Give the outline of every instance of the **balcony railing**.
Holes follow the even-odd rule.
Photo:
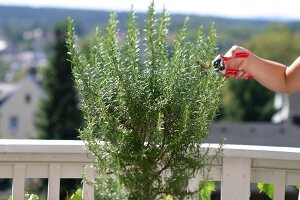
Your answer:
[[[85,174],[89,180],[93,180],[95,176],[91,166],[92,162],[84,150],[84,144],[80,141],[42,140],[10,140],[2,139],[0,142],[0,178],[13,178],[12,191],[13,200],[23,200],[24,196],[25,178],[48,178],[48,200],[59,200],[60,178],[82,178],[82,172],[85,167]],[[275,188],[274,195],[274,200],[285,200],[285,185],[300,185],[300,148],[273,147],[257,146],[233,145],[225,145],[223,161],[220,166],[215,166],[212,175],[213,181],[221,181],[221,200],[244,200],[249,199],[250,189],[250,183],[255,183],[259,182],[268,183],[273,183]],[[90,185],[83,183],[83,200],[91,200],[94,198],[94,188]],[[191,181],[190,187],[195,187],[200,179],[197,175]],[[217,148],[217,145],[210,145],[211,148]]]

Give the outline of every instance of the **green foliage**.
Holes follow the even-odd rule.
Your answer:
[[[72,194],[72,196],[70,198],[70,200],[82,200],[82,190],[80,187],[79,190],[78,188],[74,194]]]
[[[274,184],[273,184],[257,183],[257,187],[258,187],[260,193],[265,193],[269,198],[273,200],[274,198]]]
[[[165,198],[165,200],[173,200],[173,199],[172,195],[167,195]]]
[[[223,107],[224,111],[223,120],[232,121],[270,121],[275,111],[273,106],[274,96],[274,92],[267,89],[258,83],[252,80],[229,80],[226,85],[224,94],[223,103]]]
[[[257,187],[260,193],[264,193],[272,200],[274,199],[274,184],[258,183],[257,182]],[[298,185],[295,186],[296,189],[300,190],[300,186]]]
[[[39,197],[38,196],[34,194],[29,194],[27,191],[24,195],[24,199],[27,200],[39,200]],[[12,195],[10,195],[8,199],[8,200],[12,200]]]
[[[300,48],[298,44],[299,44],[300,40],[300,36],[291,30],[287,25],[279,24],[273,24],[266,28],[265,32],[256,36],[252,39],[246,43],[247,48],[253,51],[258,55],[264,58],[280,62],[286,65],[290,65],[292,61],[294,61],[299,55]]]
[[[193,43],[186,40],[186,34],[188,27],[188,20],[185,21],[172,48],[168,43],[168,29],[170,17],[165,9],[160,16],[155,15],[154,2],[149,7],[142,40],[139,30],[135,24],[135,13],[131,11],[128,18],[127,31],[123,45],[119,45],[118,36],[116,14],[112,12],[105,31],[96,30],[95,37],[90,41],[89,56],[79,52],[75,36],[73,22],[70,18],[67,34],[67,44],[73,67],[73,74],[81,96],[82,108],[87,126],[80,131],[80,137],[84,140],[87,149],[93,157],[96,171],[103,176],[105,184],[113,188],[115,196],[110,199],[118,199],[127,193],[129,199],[150,199],[163,198],[170,194],[173,198],[181,199],[200,191],[187,191],[188,179],[212,163],[212,159],[208,155],[208,151],[200,148],[201,143],[208,137],[210,125],[220,104],[220,95],[222,91],[224,79],[214,72],[210,64],[216,53],[216,32],[213,26],[207,37],[199,30],[197,40]],[[220,149],[215,155],[220,155]]]
[[[68,51],[65,42],[65,35],[67,24],[65,23],[59,23],[55,28],[55,42],[50,59],[50,63],[44,73],[42,84],[46,94],[46,98],[43,99],[40,106],[36,124],[40,133],[40,137],[44,139],[77,139],[78,135],[77,129],[80,127],[82,119],[82,115],[78,105],[78,95],[76,90],[74,81],[72,78],[71,63],[67,61],[68,58],[67,53]]]
[[[110,199],[119,200],[123,200],[128,198],[128,193],[125,189],[121,184],[120,181],[115,181],[117,180],[111,177],[103,176],[98,179],[97,180],[95,186],[95,199],[100,200],[112,200]]]
[[[208,181],[203,181],[205,182],[201,183],[200,188],[200,198],[198,199],[203,200],[210,200],[211,198],[211,196],[212,192],[216,190],[216,186],[214,182]]]

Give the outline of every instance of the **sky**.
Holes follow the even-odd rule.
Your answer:
[[[274,18],[279,19],[300,20],[299,4],[297,0],[249,0],[247,1],[237,0],[167,0],[155,0],[156,10],[161,10],[164,6],[169,12],[174,13],[206,15],[233,18]],[[149,4],[152,0],[83,0],[85,1],[75,0],[0,0],[0,5],[18,5],[36,7],[48,7],[71,8],[103,10],[116,11],[128,11],[132,4],[136,12],[146,11]]]

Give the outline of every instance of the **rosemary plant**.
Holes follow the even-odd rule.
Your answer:
[[[188,180],[212,162],[206,151],[199,147],[205,141],[209,133],[209,128],[220,105],[220,96],[224,80],[211,67],[211,62],[215,56],[216,50],[216,32],[213,26],[208,34],[204,34],[200,27],[197,39],[193,42],[187,40],[186,35],[189,20],[185,20],[172,47],[168,41],[168,29],[170,18],[165,9],[160,15],[155,14],[154,3],[150,4],[145,23],[144,32],[140,33],[135,23],[135,15],[133,10],[129,13],[127,30],[125,41],[120,45],[118,34],[116,14],[112,13],[105,30],[101,31],[97,28],[94,36],[90,41],[88,57],[79,51],[76,40],[73,21],[69,18],[69,27],[67,33],[67,44],[71,60],[74,77],[81,96],[81,107],[85,117],[86,127],[80,131],[80,137],[85,142],[87,150],[93,158],[95,170],[100,174],[105,183],[114,182],[110,184],[114,189],[115,195],[112,199],[129,199],[138,200],[163,198],[170,195],[177,199],[182,199],[197,192],[188,190]]]

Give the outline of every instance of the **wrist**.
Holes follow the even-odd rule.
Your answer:
[[[253,62],[254,64],[256,59],[257,59],[256,55],[249,51],[248,50],[249,55],[246,60],[245,65],[243,69],[244,71],[249,72],[249,70],[250,69],[251,72],[251,69],[249,68],[252,68],[253,66]]]

